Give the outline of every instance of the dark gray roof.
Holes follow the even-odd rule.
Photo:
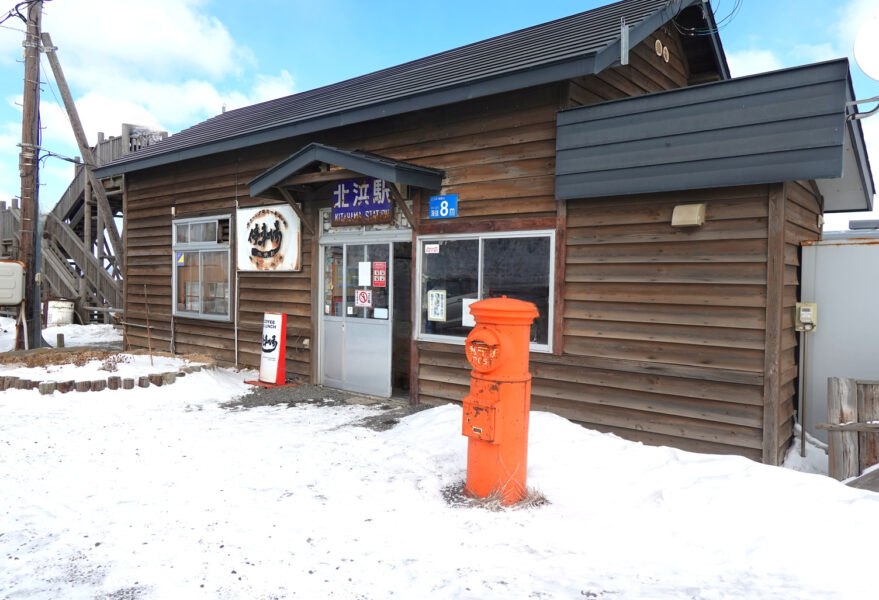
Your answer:
[[[847,59],[832,61],[561,111],[558,116],[556,179],[556,198],[567,199],[815,179],[824,194],[827,212],[870,209],[874,187],[859,122],[846,120],[846,102],[854,98]]]
[[[270,188],[280,183],[288,177],[315,163],[325,163],[344,168],[371,177],[432,190],[439,190],[444,175],[443,171],[412,164],[361,151],[348,151],[317,143],[311,143],[247,183],[252,198],[258,196]]]
[[[621,17],[630,25],[630,46],[634,46],[697,0],[625,0],[603,7],[479,42],[324,87],[220,114],[153,145],[109,163],[96,171],[99,176],[118,174],[388,116],[531,86],[599,72],[618,60]],[[725,62],[715,35],[719,69],[724,72]]]

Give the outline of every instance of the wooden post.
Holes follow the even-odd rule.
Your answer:
[[[420,307],[417,303],[419,281],[416,267],[418,258],[419,248],[417,241],[417,230],[413,228],[411,240],[410,283],[410,328],[409,385],[409,405],[417,405],[419,401],[419,375],[420,355],[415,333],[419,329],[421,315]],[[422,190],[416,190],[413,196],[413,217],[417,223],[421,216]]]
[[[557,217],[555,247],[554,282],[549,283],[554,286],[553,320],[547,324],[552,334],[553,354],[557,356],[564,355],[564,311],[565,303],[564,299],[566,283],[565,279],[566,261],[566,240],[567,200],[557,200]]]
[[[65,341],[63,333],[59,333],[57,334],[56,335],[56,347],[59,348],[64,348]]]
[[[105,249],[106,243],[106,238],[105,231],[106,225],[103,213],[99,210],[97,213],[96,225],[94,233],[95,237],[95,245],[94,254],[103,268],[104,268],[104,259],[106,255]]]
[[[857,383],[857,413],[859,421],[865,423],[874,423],[879,422],[879,382],[869,381],[862,381]],[[861,432],[858,436],[859,458],[859,471],[861,472],[865,469],[879,463],[879,433]]]
[[[305,216],[303,212],[298,205],[290,192],[281,186],[277,186],[276,188],[285,200],[291,207],[299,218],[303,228],[313,235],[314,235],[314,229],[309,221]]]
[[[785,184],[774,184],[769,187],[768,210],[767,257],[766,318],[764,342],[764,374],[762,459],[765,464],[779,465],[778,439],[779,419],[778,415],[781,391],[781,355],[783,316],[785,226]]]
[[[858,433],[849,431],[832,431],[828,432],[829,442],[829,475],[838,480],[842,480],[859,475],[858,464]],[[856,382],[851,379],[830,377],[828,381],[828,423],[835,424],[858,422]]]
[[[412,212],[406,204],[396,184],[392,182],[388,182],[388,187],[391,193],[392,199],[402,212],[409,223],[412,230],[417,232],[418,226],[416,219]]]
[[[93,244],[92,219],[92,196],[91,183],[88,177],[83,172],[84,182],[84,201],[83,212],[84,216],[83,227],[83,240],[87,250],[90,254],[94,255]]]
[[[31,327],[31,331],[21,331],[20,325],[16,327],[15,349],[25,348],[23,336],[27,336],[28,348],[39,348],[39,301],[35,280],[39,267],[36,261],[37,223],[39,216],[38,194],[39,176],[39,125],[40,79],[39,56],[42,1],[36,1],[29,5],[27,16],[27,31],[24,43],[25,64],[21,148],[19,164],[21,183],[21,198],[19,259],[25,264],[25,300],[24,309]]]
[[[43,43],[44,49],[55,77],[57,85],[69,117],[76,140],[85,165],[86,175],[97,198],[98,213],[103,219],[114,254],[118,260],[122,260],[123,252],[119,235],[103,185],[94,176],[93,169],[96,164],[94,156],[89,146],[75,105],[49,34],[44,32],[41,36]]]

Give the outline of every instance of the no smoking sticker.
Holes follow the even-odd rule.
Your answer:
[[[368,308],[372,307],[373,303],[372,296],[372,290],[364,289],[360,290],[356,290],[355,295],[355,307],[362,308]]]

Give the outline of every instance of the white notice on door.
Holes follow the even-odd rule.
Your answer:
[[[371,286],[371,262],[358,262],[358,286],[367,287]]]
[[[467,327],[471,327],[475,326],[475,319],[470,311],[470,305],[478,301],[478,298],[463,298],[462,301],[462,326]]]

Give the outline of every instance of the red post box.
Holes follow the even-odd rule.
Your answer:
[[[503,297],[484,300],[470,305],[470,311],[477,322],[465,342],[466,356],[472,367],[470,394],[463,399],[463,417],[462,434],[468,437],[467,478],[464,493],[472,497],[484,498],[499,492],[504,504],[513,504],[523,499],[526,493],[527,449],[531,385],[531,377],[528,366],[529,358],[530,326],[539,313],[533,303]]]

